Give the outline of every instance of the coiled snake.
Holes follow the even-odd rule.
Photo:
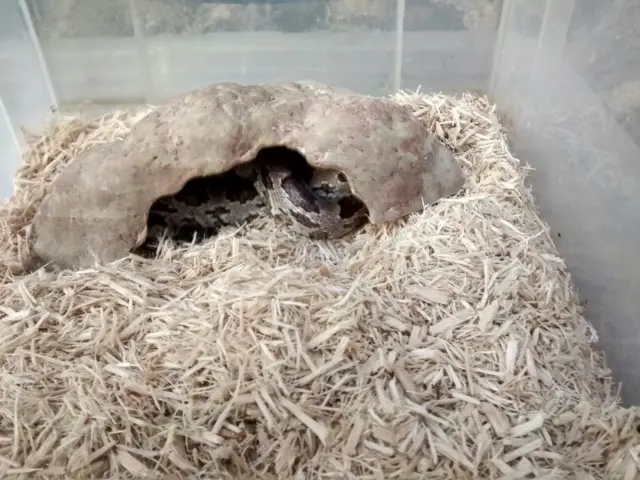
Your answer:
[[[262,150],[254,162],[219,176],[193,179],[176,195],[159,199],[150,209],[148,238],[159,238],[164,234],[181,241],[201,240],[217,234],[224,226],[240,226],[266,214],[287,219],[294,231],[313,239],[333,239],[341,237],[361,227],[367,220],[367,209],[351,192],[346,177],[337,171],[311,169],[297,152],[280,147]]]

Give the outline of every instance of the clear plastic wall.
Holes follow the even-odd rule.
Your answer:
[[[7,199],[13,192],[12,177],[19,163],[20,146],[23,142],[22,127],[38,128],[48,121],[56,104],[55,94],[51,86],[44,63],[44,58],[25,3],[10,1],[0,2],[0,149],[2,162],[0,166],[0,199]]]
[[[637,184],[640,179],[640,54],[640,0],[320,0],[6,0],[0,3],[0,106],[0,147],[7,160],[3,164],[0,193],[9,191],[22,127],[35,128],[51,116],[51,108],[77,112],[91,106],[101,110],[123,105],[160,102],[188,90],[219,81],[250,83],[300,80],[326,82],[369,94],[386,94],[398,88],[453,92],[471,90],[490,94],[509,122],[516,154],[535,168],[532,181],[544,220],[551,225],[553,237],[572,272],[617,378],[623,381],[623,394],[629,402],[640,403],[640,385],[636,352],[640,346],[640,275],[636,269],[639,233]]]
[[[630,403],[640,404],[640,255],[640,101],[640,0],[552,0],[546,1],[504,0],[490,93],[512,124],[514,148],[518,156],[533,166],[532,182],[543,219],[550,224],[555,241],[576,281],[590,321],[596,327],[610,367],[623,384],[623,396]]]
[[[75,104],[89,100],[100,103],[158,102],[182,92],[208,83],[233,80],[246,83],[309,80],[331,83],[373,94],[385,93],[402,82],[410,85],[451,90],[482,87],[491,68],[491,54],[495,28],[468,31],[463,24],[464,14],[444,2],[417,0],[232,0],[218,1],[196,0],[112,0],[108,2],[93,0],[28,0],[30,10],[45,52],[52,79],[61,104]]]

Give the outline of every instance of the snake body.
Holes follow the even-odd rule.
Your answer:
[[[332,239],[339,238],[360,227],[366,220],[366,211],[361,203],[353,197],[345,181],[340,179],[340,175],[332,171],[321,180],[319,174],[308,183],[285,166],[273,165],[259,170],[260,179],[254,185],[262,197],[267,199],[272,215],[286,217],[296,231],[313,239]]]
[[[150,209],[148,238],[158,238],[166,234],[176,240],[190,242],[215,235],[223,228],[229,226],[240,226],[266,214],[286,219],[295,232],[313,239],[333,239],[341,237],[361,227],[367,221],[367,211],[363,204],[353,196],[345,176],[337,171],[311,169],[306,163],[291,159],[292,151],[266,150],[253,162],[247,166],[233,170],[222,175],[190,180],[181,191],[175,195],[158,199]],[[272,161],[275,157],[281,161]]]

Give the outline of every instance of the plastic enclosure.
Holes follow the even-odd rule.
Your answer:
[[[42,53],[29,17],[22,12],[27,4],[11,1],[0,3],[0,146],[2,154],[2,162],[0,170],[0,199],[6,200],[13,192],[13,176],[20,162],[19,151],[23,140],[22,127],[38,128],[50,120],[52,107],[56,105],[54,94],[43,63]]]
[[[5,198],[12,190],[12,177],[17,166],[21,127],[36,129],[51,117],[52,106],[71,113],[83,110],[87,101],[101,111],[118,105],[160,102],[185,91],[222,80],[249,83],[301,80],[322,81],[369,94],[387,94],[398,88],[453,92],[471,90],[487,93],[498,104],[510,124],[515,153],[537,170],[530,176],[544,220],[551,225],[553,236],[574,277],[616,378],[621,381],[625,402],[640,404],[640,370],[636,352],[640,347],[640,274],[636,257],[640,241],[638,184],[640,179],[640,54],[640,6],[629,1],[573,0],[161,0],[7,0],[0,3],[0,133],[3,162],[0,192]]]

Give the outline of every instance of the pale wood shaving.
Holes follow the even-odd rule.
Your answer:
[[[30,222],[47,187],[71,158],[91,146],[122,137],[150,108],[110,114],[89,122],[74,118],[61,119],[45,136],[32,138],[16,180],[17,194],[2,209],[0,224],[2,389],[0,404],[0,478],[185,478],[540,479],[636,479],[640,470],[640,416],[637,408],[621,408],[601,354],[591,347],[597,336],[585,319],[570,279],[524,182],[528,168],[512,156],[495,108],[484,98],[468,94],[457,97],[400,92],[393,98],[409,107],[457,154],[467,178],[463,191],[393,225],[369,226],[353,238],[332,242],[311,242],[291,234],[273,219],[261,219],[197,246],[179,247],[165,241],[154,260],[136,257],[82,271],[19,273]]]

